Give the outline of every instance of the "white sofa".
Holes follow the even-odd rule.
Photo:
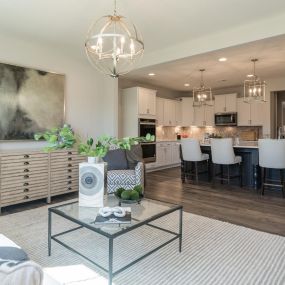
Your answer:
[[[2,234],[0,234],[0,285],[41,285],[43,281],[43,272],[41,266],[32,261],[28,260],[24,260],[20,261],[15,257],[19,252],[19,256],[24,256],[25,254],[19,246]],[[7,257],[7,255],[9,252],[14,253]]]
[[[2,234],[0,234],[0,285],[85,285],[104,284],[104,280],[100,280],[102,277],[92,270],[82,264],[78,265],[66,266],[42,269],[41,266],[34,262],[29,260],[25,260],[26,254],[18,245]],[[8,266],[12,264],[14,266]]]

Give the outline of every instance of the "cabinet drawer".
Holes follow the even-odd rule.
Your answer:
[[[39,160],[47,160],[48,158],[48,154],[46,153],[22,153],[24,154],[10,155],[5,155],[1,156],[1,164],[4,163],[4,164],[16,162],[26,161]]]
[[[76,150],[63,150],[65,151],[53,152],[50,154],[52,159],[65,156],[78,156],[84,158],[85,158],[87,157],[79,154],[78,155],[78,151]]]
[[[30,184],[28,183],[35,182],[43,182],[48,180],[48,173],[46,172],[42,172],[44,173],[33,173],[25,174],[13,177],[7,177],[1,178],[1,189],[6,187],[7,186],[15,187],[18,186],[26,186]]]
[[[39,193],[35,193],[29,194],[23,193],[23,194],[12,197],[8,197],[3,199],[1,199],[1,206],[6,206],[21,203],[30,201],[38,199],[45,198],[47,197],[47,192],[41,192]]]
[[[48,168],[47,164],[44,166],[32,166],[34,167],[28,166],[22,166],[18,168],[5,168],[1,169],[1,178],[9,177],[13,176],[19,176],[32,173],[46,173],[48,172]]]
[[[66,166],[71,167],[74,165],[77,165],[78,167],[79,163],[83,162],[85,161],[77,157],[73,158],[71,157],[69,158],[65,158],[61,160],[53,161],[51,161],[51,168],[68,167]]]
[[[53,187],[51,191],[51,195],[53,196],[67,193],[76,192],[78,191],[78,186],[74,185],[67,185],[69,186],[65,186]]]
[[[3,192],[1,192],[1,199],[4,199],[11,198],[19,196],[23,196],[24,193],[26,195],[37,194],[43,193],[41,194],[48,194],[48,185],[40,185],[36,187],[25,187],[9,189],[9,191]]]
[[[36,167],[34,168],[48,166],[48,159],[46,158],[42,158],[44,159],[36,160],[22,159],[18,161],[12,160],[14,161],[7,161],[5,162],[1,161],[1,171],[5,169],[17,169],[23,167]]]
[[[79,167],[77,166],[71,166],[73,167],[61,168],[54,170],[51,171],[51,177],[54,177],[67,174],[72,175],[70,174],[74,175],[77,174],[78,176],[79,171]]]
[[[72,177],[74,178],[66,179],[61,179],[55,180],[51,182],[51,189],[58,186],[64,186],[73,185],[77,185],[78,187],[79,183],[79,178],[77,177]]]
[[[79,178],[79,174],[78,173],[76,174],[68,174],[64,173],[66,174],[60,174],[56,176],[52,176],[51,179],[51,183],[59,181],[65,181],[74,180]]]

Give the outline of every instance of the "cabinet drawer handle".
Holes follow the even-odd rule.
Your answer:
[[[72,184],[72,181],[68,181],[67,184]]]
[[[24,172],[29,172],[31,170],[27,169],[24,169]]]
[[[29,184],[30,183],[26,182],[22,185],[25,186],[29,186]]]
[[[68,167],[72,167],[72,164],[68,164]]]
[[[24,158],[30,158],[30,156],[28,155],[24,155]]]
[[[72,187],[68,187],[68,190],[72,190]]]
[[[72,169],[68,169],[67,172],[70,172],[68,173],[72,172]]]
[[[25,200],[30,198],[29,197],[28,194],[26,197],[25,195],[23,199]]]
[[[66,177],[69,179],[70,179],[73,177],[71,176]]]
[[[30,189],[26,188],[22,191],[26,193],[30,191],[28,190]]]
[[[29,165],[29,162],[24,162],[24,165]]]
[[[68,155],[72,155],[72,152],[68,152]]]
[[[68,161],[72,161],[72,158],[70,157],[69,156]]]
[[[28,179],[29,177],[29,175],[24,175],[24,179]]]

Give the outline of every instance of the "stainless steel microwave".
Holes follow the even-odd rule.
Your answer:
[[[215,125],[218,126],[237,126],[237,113],[216,113],[215,116]]]

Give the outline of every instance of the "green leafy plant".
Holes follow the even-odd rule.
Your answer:
[[[44,148],[45,151],[49,151],[63,149],[67,149],[72,148],[75,144],[77,140],[75,135],[72,129],[68,124],[64,124],[62,128],[53,128],[43,133],[37,133],[33,136],[36,141],[43,140],[47,141],[49,144],[48,146]]]
[[[104,135],[104,136],[99,137],[97,141],[94,146],[94,142],[93,138],[88,138],[86,142],[86,143],[81,142],[80,144],[79,142],[78,150],[80,154],[85,155],[89,157],[96,157],[101,158],[105,156],[109,150],[111,146],[116,146],[121,149],[130,150],[133,145],[137,145],[141,142],[150,142],[155,140],[155,136],[149,134],[145,136],[147,137],[127,137],[119,139],[109,136]]]

